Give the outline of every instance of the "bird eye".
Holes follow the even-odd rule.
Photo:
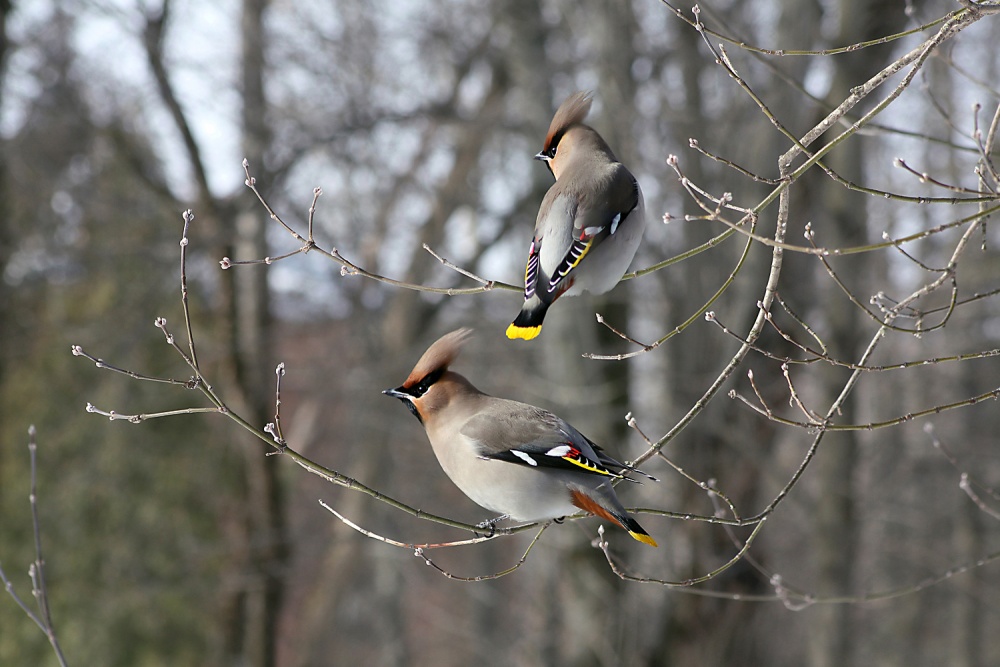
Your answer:
[[[553,159],[555,157],[557,150],[557,146],[553,144],[546,152],[545,150],[545,154],[549,159]]]
[[[411,390],[411,394],[416,398],[423,396],[435,382],[437,382],[443,374],[444,370],[440,369],[430,373],[426,376]]]

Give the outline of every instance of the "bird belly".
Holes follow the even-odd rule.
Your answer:
[[[460,489],[471,499],[482,507],[501,514],[506,514],[516,521],[536,521],[547,520],[569,515],[579,511],[573,504],[569,488],[556,477],[542,477],[543,473],[531,468],[503,461],[489,460],[479,460],[486,474],[487,482],[479,484],[472,488],[465,488],[456,482]]]
[[[572,504],[572,496],[561,473],[554,473],[549,470],[543,472],[529,466],[482,458],[478,454],[474,444],[460,435],[461,442],[456,447],[432,447],[443,470],[457,487],[474,502],[484,508],[500,514],[506,514],[518,521],[547,520],[576,513],[578,509]],[[431,438],[432,446],[439,439]]]

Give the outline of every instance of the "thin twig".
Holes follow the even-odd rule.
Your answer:
[[[276,377],[275,398],[275,411],[274,422],[265,425],[264,431],[270,434],[274,439],[277,446],[276,451],[266,453],[268,456],[279,454],[287,447],[287,443],[282,433],[280,413],[281,409],[281,380],[285,373],[285,364],[282,362],[277,365],[275,372]]]
[[[766,55],[783,57],[790,56],[827,56],[853,52],[873,46],[889,43],[934,28],[950,19],[963,10],[952,13],[911,29],[890,35],[841,47],[819,50],[801,50],[771,49],[752,45],[734,39],[726,34],[718,32],[705,26],[698,18],[689,19],[682,10],[676,7],[667,0],[661,0],[662,4],[671,9],[678,18],[699,31],[725,41],[746,51]]]
[[[196,371],[199,365],[195,349],[195,343],[189,309],[189,295],[187,285],[186,265],[187,249],[189,243],[188,232],[191,223],[194,219],[193,210],[189,209],[183,212],[183,228],[180,246],[181,297],[190,357],[190,364]]]
[[[648,577],[633,576],[627,573],[622,569],[611,555],[609,549],[609,544],[604,538],[603,526],[598,527],[598,535],[595,546],[603,551],[608,563],[615,575],[624,580],[640,583],[654,583],[669,587],[687,588],[708,581],[717,577],[741,560],[749,550],[753,542],[767,521],[763,518],[753,529],[742,548],[730,559],[719,567],[703,575],[683,580],[672,580]]]
[[[351,521],[342,515],[321,499],[318,503],[330,512],[346,525],[365,536],[390,545],[409,550],[418,549],[436,549],[477,544],[491,540],[502,534],[495,531],[491,534],[470,539],[439,543],[406,543],[382,536]]]
[[[422,244],[422,248],[430,254],[442,264],[447,267],[486,286],[492,285],[493,281],[488,280],[477,275],[452,263],[435,252],[427,243]]]
[[[81,356],[88,359],[93,362],[97,368],[105,369],[128,376],[133,379],[154,382],[177,385],[190,389],[197,388],[199,380],[195,378],[184,380],[180,380],[169,378],[162,378],[140,374],[129,370],[117,367],[89,354],[79,345],[71,345],[71,353],[75,356]]]
[[[740,516],[734,504],[726,494],[719,490],[712,480],[705,482],[694,477],[668,457],[660,450],[657,455],[679,474],[712,497],[720,499],[726,504],[735,524],[728,525],[742,525]],[[654,444],[639,426],[637,421],[631,413],[627,413],[626,418],[627,425],[636,432],[650,446]],[[715,517],[722,518],[723,514],[716,512]],[[695,518],[687,514],[684,518]]]
[[[67,663],[59,643],[53,622],[49,605],[47,584],[45,574],[45,561],[43,555],[41,539],[41,526],[38,513],[36,428],[32,424],[28,429],[29,440],[28,445],[30,460],[30,481],[29,502],[31,511],[35,552],[35,558],[29,568],[29,577],[32,583],[32,594],[38,609],[36,614],[17,594],[12,583],[0,566],[0,580],[7,592],[32,622],[36,624],[46,636],[61,666],[66,667]]]
[[[977,477],[971,474],[960,465],[959,461],[940,440],[935,434],[933,423],[929,422],[924,425],[924,431],[931,439],[933,445],[946,459],[950,464],[960,475],[960,486],[964,490],[971,485],[975,485],[995,500],[1000,501],[1000,493]]]
[[[790,374],[788,363],[781,364],[781,370],[788,386],[790,396],[789,401],[791,405],[797,406],[806,417],[810,424],[819,425],[823,424],[824,420],[811,410],[804,405],[794,387]]]
[[[521,292],[523,288],[498,281],[484,279],[447,262],[435,254],[443,264],[481,283],[479,287],[463,288],[434,287],[393,279],[367,270],[345,258],[337,248],[324,249],[316,243],[313,236],[314,222],[317,201],[322,192],[321,188],[315,188],[313,199],[308,212],[308,238],[304,237],[286,222],[282,218],[269,203],[257,187],[256,180],[250,173],[249,163],[245,158],[243,165],[246,176],[245,184],[255,195],[270,217],[284,228],[294,239],[303,245],[298,249],[279,256],[236,260],[226,257],[220,259],[220,266],[224,269],[251,264],[268,264],[297,255],[314,251],[341,265],[341,276],[360,276],[396,287],[423,292],[441,294],[450,296],[476,294],[497,289]]]
[[[818,423],[813,421],[805,422],[784,418],[777,415],[766,406],[758,407],[735,390],[730,390],[729,397],[738,400],[766,419],[783,425],[797,427],[811,432],[818,431],[871,431],[894,426],[904,423],[963,407],[975,405],[984,401],[1000,398],[1000,387],[963,400],[950,403],[936,405],[922,410],[910,412],[888,420],[863,423],[841,424],[829,423],[830,415]]]
[[[822,362],[838,367],[866,372],[885,372],[950,362],[983,359],[1000,356],[1000,348],[996,348],[970,353],[912,360],[893,364],[873,365],[862,365],[834,358],[823,351],[813,349],[797,341],[775,323],[770,313],[767,314],[767,321],[780,336],[801,351],[807,354],[809,358],[797,359],[771,352],[756,344],[751,344],[723,323],[714,311],[705,314],[705,320],[714,323],[727,335],[744,344],[750,345],[751,349],[761,355],[784,364],[807,365]]]

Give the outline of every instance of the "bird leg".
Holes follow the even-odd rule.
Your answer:
[[[484,536],[491,539],[496,533],[496,525],[500,522],[510,518],[510,514],[504,514],[491,519],[483,521],[477,524],[477,528],[488,528],[490,531]]]

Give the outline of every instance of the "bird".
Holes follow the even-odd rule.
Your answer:
[[[645,224],[644,199],[636,178],[617,158],[599,133],[582,122],[589,112],[593,98],[590,92],[577,92],[563,102],[551,121],[542,150],[533,157],[544,162],[556,180],[544,197],[538,212],[527,258],[524,279],[524,302],[518,315],[505,331],[508,338],[530,340],[539,335],[547,309],[561,296],[574,296],[586,291],[596,294],[608,292],[619,282],[633,259],[641,240]]]
[[[401,386],[381,392],[402,401],[423,426],[439,464],[455,485],[477,505],[501,515],[479,525],[495,529],[495,524],[505,519],[527,522],[555,520],[583,510],[619,525],[634,539],[654,547],[658,544],[621,505],[612,483],[618,480],[636,481],[631,474],[656,479],[607,455],[601,448],[560,417],[539,407],[482,393],[463,376],[448,369],[473,331],[465,327],[442,336],[425,351]]]

